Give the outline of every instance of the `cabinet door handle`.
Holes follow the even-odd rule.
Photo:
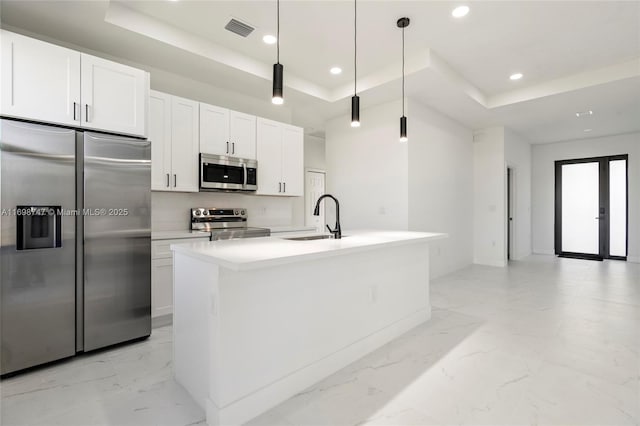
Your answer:
[[[232,143],[232,154],[235,154],[235,143]]]
[[[89,105],[87,104],[85,104],[85,120],[87,123],[90,122],[89,117]]]
[[[282,184],[283,183],[279,182],[279,193],[283,192],[282,191]]]
[[[170,174],[166,174],[167,180],[166,186],[169,187],[170,187]]]
[[[174,174],[174,187],[177,187],[177,174]]]
[[[226,145],[226,153],[229,154],[229,143],[227,140]]]
[[[76,121],[77,121],[76,115],[77,107],[77,103],[75,102],[73,102],[73,120]]]
[[[283,192],[286,193],[286,182],[284,182],[283,185]]]

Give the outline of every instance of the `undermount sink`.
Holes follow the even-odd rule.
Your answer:
[[[295,237],[289,238],[285,238],[283,239],[294,241],[307,241],[311,240],[328,239],[333,237],[330,235],[313,235],[311,236]]]

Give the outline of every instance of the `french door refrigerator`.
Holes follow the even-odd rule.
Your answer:
[[[0,124],[0,302],[1,336],[0,371],[2,375],[95,349],[151,335],[150,141],[4,119]]]

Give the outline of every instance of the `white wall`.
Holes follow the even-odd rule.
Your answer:
[[[309,135],[304,135],[304,160],[305,168],[311,168],[321,170],[326,170],[325,141],[325,139]]]
[[[341,222],[343,229],[377,229],[408,230],[408,173],[407,160],[408,144],[399,143],[399,120],[402,104],[398,101],[361,110],[362,127],[352,129],[349,116],[342,116],[328,121],[326,127],[326,144],[327,192],[333,194],[339,199],[341,208]],[[327,214],[327,223],[333,223],[333,207],[328,203]]]
[[[531,254],[531,177],[532,161],[531,146],[528,140],[510,129],[505,128],[505,159],[508,167],[512,168],[512,182],[514,187],[512,191],[514,198],[512,202],[513,211],[512,212],[513,221],[512,228],[513,232],[512,239],[513,245],[511,249],[511,258],[515,260],[521,259]]]
[[[473,237],[472,168],[473,137],[470,130],[435,111],[410,100],[407,106],[409,142],[399,143],[399,120],[402,104],[398,101],[361,110],[362,127],[354,129],[350,127],[350,117],[344,116],[329,121],[326,128],[327,190],[339,198],[341,205],[341,222],[347,233],[349,228],[398,229],[449,233],[449,239],[431,244],[431,276],[436,277],[468,265],[472,262],[472,241]],[[329,206],[327,218],[330,224],[333,209]]]
[[[458,123],[432,109],[410,101],[408,107],[408,135],[409,194],[408,203],[409,229],[417,231],[436,231],[449,233],[449,239],[431,242],[431,276],[436,277],[469,265],[473,259],[473,166],[473,136],[471,131]]]
[[[493,127],[474,132],[473,157],[474,191],[473,201],[474,231],[474,263],[496,266],[505,266],[506,260],[506,177],[504,133],[504,127]]]
[[[533,168],[532,207],[533,249],[534,253],[554,254],[554,206],[555,177],[554,161],[561,160],[623,154],[629,154],[628,172],[629,198],[629,209],[628,260],[640,263],[640,133],[629,134],[540,145],[533,145]]]

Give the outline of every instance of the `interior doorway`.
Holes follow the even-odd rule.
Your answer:
[[[307,170],[305,174],[305,226],[311,226],[315,227],[317,232],[323,232],[325,227],[325,211],[324,207],[321,207],[319,216],[314,216],[313,213],[317,200],[325,193],[325,179],[326,175],[324,171],[316,170]]]
[[[628,155],[622,155],[555,161],[555,253],[560,256],[596,260],[610,259],[627,260],[628,234]]]

